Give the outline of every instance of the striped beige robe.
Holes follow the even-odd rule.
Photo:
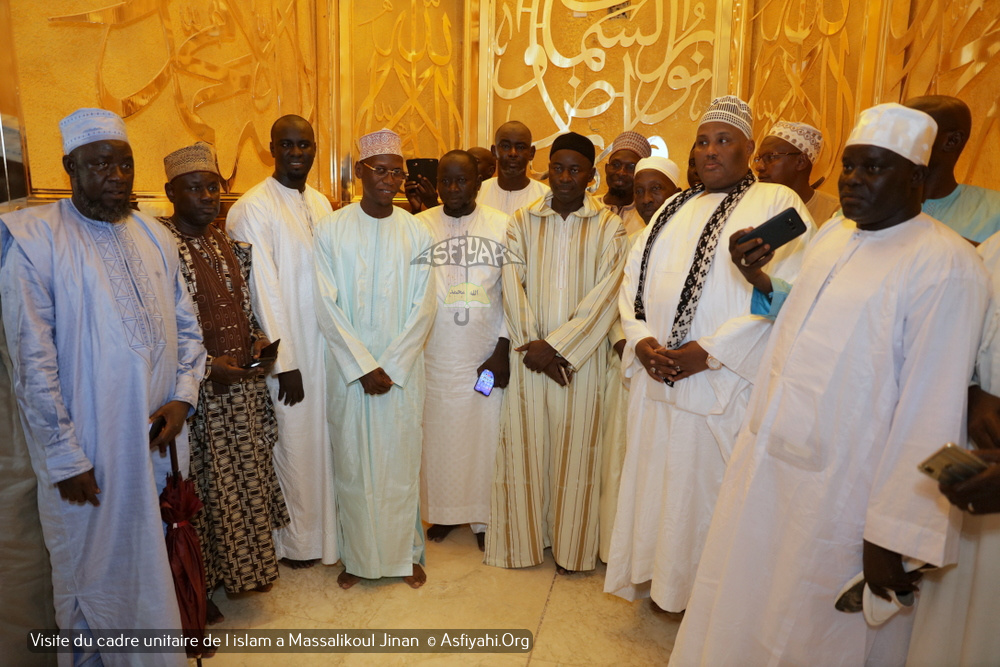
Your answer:
[[[602,427],[609,346],[607,335],[617,316],[616,300],[627,252],[626,234],[619,218],[587,194],[582,207],[565,220],[551,209],[551,194],[516,213],[507,233],[508,248],[525,263],[505,263],[502,282],[505,317],[512,348],[511,375],[502,410],[500,445],[497,454],[484,562],[491,565],[518,568],[541,564],[544,549],[551,546],[556,564],[570,570],[593,570],[598,552],[598,509],[602,455]],[[514,348],[536,339],[545,339],[577,370],[568,386],[563,388],[543,374],[529,371]]]

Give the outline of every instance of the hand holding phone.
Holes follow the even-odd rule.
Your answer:
[[[482,371],[475,385],[474,390],[486,396],[490,395],[494,386],[495,378],[493,372],[487,369]]]
[[[806,226],[797,210],[793,207],[789,207],[755,228],[750,232],[737,240],[737,244],[743,244],[755,238],[760,238],[764,244],[769,245],[772,252],[806,232]]]
[[[280,339],[278,339],[261,349],[259,356],[248,364],[241,367],[245,370],[254,369],[271,363],[276,360]]]
[[[987,463],[971,451],[958,446],[953,443],[948,443],[920,464],[917,469],[940,483],[947,485],[952,485],[970,478],[978,474],[987,468]]]

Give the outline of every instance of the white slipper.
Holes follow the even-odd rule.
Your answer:
[[[877,626],[884,623],[903,608],[912,606],[916,600],[913,592],[898,592],[890,591],[891,600],[886,600],[872,593],[864,579],[864,571],[857,574],[841,589],[836,598],[835,609],[847,613],[855,613],[863,610],[866,621],[870,626]],[[904,571],[909,572],[927,566],[924,562],[905,557],[902,562]]]
[[[835,599],[835,608],[839,611],[847,613],[855,613],[863,611],[863,591],[868,589],[866,588],[863,570],[854,577],[840,590]]]

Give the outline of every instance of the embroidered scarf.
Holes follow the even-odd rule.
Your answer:
[[[697,244],[692,263],[685,281],[677,307],[670,336],[664,346],[668,349],[676,349],[686,337],[698,305],[705,281],[713,260],[721,231],[736,207],[755,180],[750,170],[717,207],[703,229]],[[634,305],[636,319],[645,321],[646,317],[643,296],[651,250],[658,235],[663,228],[684,204],[704,191],[704,185],[700,184],[679,194],[664,209],[654,223],[643,251]],[[673,386],[673,382],[665,380],[668,386]]]

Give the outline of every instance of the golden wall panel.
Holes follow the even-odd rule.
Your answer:
[[[998,105],[1000,80],[1000,0],[889,0],[892,8],[885,42],[886,68],[880,93],[882,101],[894,101],[927,94],[951,95],[964,100],[973,111],[973,133],[957,170],[958,180],[1000,190],[1000,109]]]
[[[438,157],[450,150],[470,147],[466,125],[467,96],[474,88],[468,81],[469,42],[471,31],[471,12],[464,0],[343,0],[340,6],[341,71],[349,74],[341,87],[340,107],[341,127],[349,139],[340,148],[343,197],[360,195],[360,184],[351,184],[352,163],[357,157],[357,137],[384,128],[392,129],[401,135],[405,157]]]
[[[863,51],[860,47],[868,24],[868,15],[863,4],[846,0],[828,0],[819,3],[800,0],[771,0],[752,4],[749,24],[749,60],[753,65],[743,86],[754,114],[754,134],[758,144],[777,120],[809,123],[822,131],[826,145],[812,172],[813,180],[825,179],[829,190],[839,171],[840,148],[853,127],[858,105],[857,91],[864,72]]]
[[[317,114],[316,36],[317,2],[313,0],[277,0],[250,2],[175,0],[129,0],[110,6],[100,0],[52,0],[41,6],[27,0],[9,0],[26,130],[32,168],[32,191],[68,190],[68,182],[61,168],[61,143],[57,125],[60,118],[82,105],[112,109],[125,117],[137,163],[136,192],[161,193],[163,181],[162,156],[182,146],[201,139],[216,144],[221,170],[239,193],[271,172],[273,165],[268,150],[270,124],[281,115],[294,112],[315,121]]]
[[[943,94],[956,96],[969,103],[974,119],[973,136],[958,168],[959,181],[1000,189],[1000,157],[994,148],[1000,144],[1000,121],[996,90],[1000,87],[1000,0],[870,0],[866,2],[831,0],[815,3],[798,0],[757,0],[750,7],[746,50],[754,67],[747,68],[736,87],[750,94],[758,140],[777,119],[808,122],[822,129],[828,147],[814,168],[813,178],[827,178],[822,189],[834,192],[842,148],[860,110],[881,102],[900,102],[919,94]]]
[[[486,65],[486,95],[490,96],[489,122],[480,127],[480,141],[489,146],[495,127],[508,120],[523,120],[532,130],[536,146],[544,149],[561,133],[572,130],[591,137],[600,151],[623,130],[632,129],[647,136],[661,135],[674,158],[683,163],[693,142],[696,121],[714,96],[718,69],[728,63],[731,44],[717,41],[718,24],[731,25],[732,2],[645,0],[621,3],[617,0],[496,0],[489,15],[489,41],[491,56]],[[534,165],[536,171],[544,170],[549,151],[539,150]]]

